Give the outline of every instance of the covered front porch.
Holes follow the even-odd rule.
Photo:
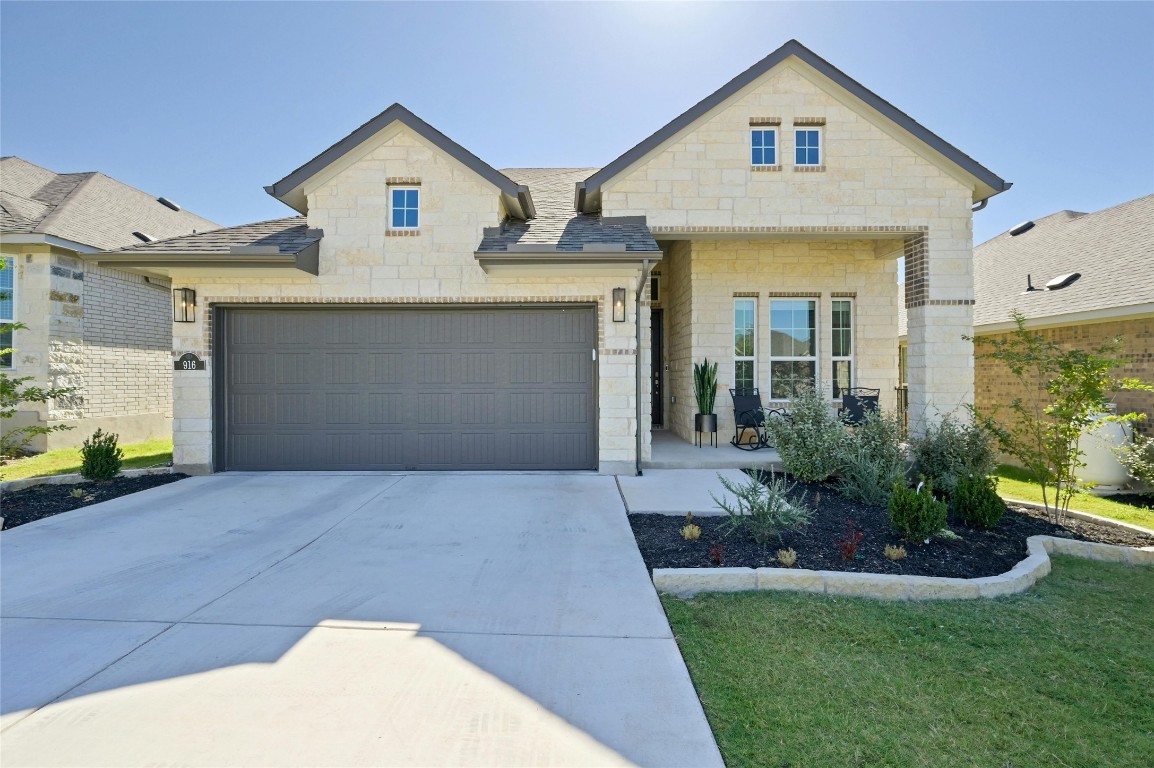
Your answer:
[[[651,432],[651,458],[642,461],[642,470],[649,469],[756,469],[780,471],[780,459],[775,449],[769,447],[754,451],[738,449],[729,443],[732,434],[717,432],[717,447],[709,446],[709,435],[702,435],[703,442],[700,448],[670,430],[656,429]]]

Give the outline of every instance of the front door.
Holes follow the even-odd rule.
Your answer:
[[[663,371],[664,367],[663,332],[663,309],[651,309],[651,366],[652,388],[652,427],[662,427],[664,422],[663,413]]]

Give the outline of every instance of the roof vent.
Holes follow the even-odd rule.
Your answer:
[[[1009,231],[1009,233],[1013,238],[1030,230],[1035,226],[1035,222],[1031,221],[1026,221],[1016,226]]]
[[[1069,286],[1081,277],[1080,273],[1075,272],[1057,276],[1049,281],[1046,285],[1046,290],[1053,291],[1062,289]]]
[[[160,197],[156,200],[163,205],[175,211],[180,211],[182,207],[170,200],[164,197]]]
[[[1031,276],[1030,274],[1027,274],[1027,288],[1023,293],[1035,292],[1043,290],[1033,286]]]
[[[137,238],[143,242],[152,242],[156,239],[148,235],[139,231],[135,231],[131,233]]]

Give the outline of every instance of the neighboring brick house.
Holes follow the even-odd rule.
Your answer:
[[[1132,360],[1118,373],[1154,383],[1154,194],[1092,213],[1063,210],[1005,232],[974,249],[975,310],[974,336],[985,339],[1003,339],[1014,325],[1009,316],[1016,309],[1028,319],[1028,327],[1050,340],[1071,348],[1094,349],[1122,337],[1124,355]],[[1016,382],[997,361],[978,359],[975,366],[976,405],[987,413],[996,406],[1007,406],[1019,392]],[[1154,418],[1154,398],[1149,392],[1123,391],[1114,396],[1119,412],[1143,412]],[[1080,276],[1057,290],[1045,288],[1075,274]],[[1149,432],[1149,422],[1138,427]]]
[[[41,385],[75,388],[75,392],[44,406],[26,406],[4,427],[66,424],[76,428],[35,438],[29,448],[39,450],[74,446],[98,428],[119,433],[123,442],[171,435],[172,382],[171,345],[172,301],[168,280],[98,266],[90,259],[94,253],[135,243],[217,228],[215,223],[97,172],[59,174],[17,157],[0,157],[0,255],[8,267],[0,272],[4,296],[0,303],[0,321],[24,322],[28,329],[0,335],[0,348],[15,348],[15,353],[0,360],[2,372],[18,377],[30,376]]]
[[[181,371],[175,381],[175,464],[187,472],[233,469],[591,469],[632,474],[651,457],[651,424],[658,422],[688,440],[693,430],[692,363],[706,357],[721,361],[719,411],[722,433],[731,428],[727,389],[737,384],[758,386],[767,400],[781,398],[798,378],[816,380],[832,399],[846,386],[879,386],[892,407],[897,365],[898,257],[905,256],[909,275],[904,298],[911,322],[911,397],[929,419],[972,402],[971,310],[972,209],[1010,185],[793,40],[601,169],[494,169],[397,104],[265,190],[302,216],[124,248],[100,256],[102,265],[173,278],[173,286],[196,291],[196,317],[174,326],[173,356],[194,353],[207,361],[206,370]]]

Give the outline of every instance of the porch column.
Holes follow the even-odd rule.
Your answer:
[[[907,238],[905,251],[906,267],[905,297],[907,312],[907,370],[909,389],[909,425],[912,434],[921,434],[927,425],[939,422],[944,415],[951,414],[964,421],[969,419],[968,406],[974,402],[974,377],[973,344],[961,338],[973,333],[972,239],[967,232],[963,234],[952,233],[943,235],[928,233]]]

